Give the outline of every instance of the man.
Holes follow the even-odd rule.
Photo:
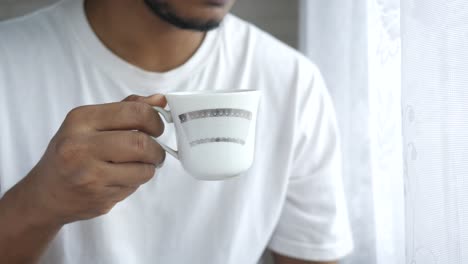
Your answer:
[[[297,263],[333,263],[350,252],[352,246],[341,181],[339,140],[332,105],[319,71],[305,58],[258,29],[227,13],[233,4],[234,0],[66,0],[44,10],[0,24],[0,194],[0,263],[19,263],[76,264],[80,263],[125,264],[166,263],[240,264],[257,263],[266,249],[273,251],[276,264]],[[164,93],[174,91],[217,90],[223,89],[254,89],[262,91],[254,164],[247,172],[231,180],[212,182],[197,181],[184,172],[177,160],[167,156],[151,136],[175,145],[174,129],[166,128],[151,106],[165,106]]]

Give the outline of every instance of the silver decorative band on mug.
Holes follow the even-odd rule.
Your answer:
[[[230,143],[234,143],[242,145],[245,145],[245,141],[241,139],[235,138],[221,137],[217,137],[215,138],[206,138],[197,140],[190,142],[190,145],[191,147],[203,144],[212,143],[225,142]]]
[[[217,117],[235,117],[250,120],[252,119],[252,113],[249,111],[241,109],[224,108],[221,108],[217,109],[208,109],[195,111],[182,114],[179,115],[180,122],[183,123],[196,119],[208,118]]]

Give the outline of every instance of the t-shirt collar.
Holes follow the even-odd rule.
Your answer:
[[[191,58],[182,65],[167,72],[160,73],[147,71],[133,65],[119,57],[107,48],[99,39],[91,27],[86,16],[84,8],[84,0],[67,0],[64,4],[64,21],[69,21],[70,33],[74,35],[74,39],[91,62],[104,70],[113,78],[125,79],[130,83],[137,86],[165,89],[169,89],[174,86],[192,76],[202,69],[208,61],[218,46],[220,32],[224,29],[222,24],[220,28],[208,32],[205,37],[202,44]]]

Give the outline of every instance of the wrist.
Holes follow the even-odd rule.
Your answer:
[[[50,217],[35,208],[34,201],[35,197],[30,195],[30,191],[25,185],[23,180],[8,191],[0,200],[0,262],[17,263],[36,263],[46,249],[48,245],[53,239],[59,231],[62,226],[53,222]]]
[[[34,193],[39,191],[29,187],[31,184],[30,179],[26,178],[21,181],[9,190],[0,200],[0,216],[9,221],[12,228],[17,228],[23,230],[38,229],[46,229],[51,230],[60,229],[63,225],[52,213],[43,206],[40,198]]]

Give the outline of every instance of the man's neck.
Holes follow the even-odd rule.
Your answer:
[[[173,69],[181,65],[189,59],[196,51],[202,43],[205,33],[192,31],[182,30],[175,27],[162,20],[150,11],[145,5],[144,1],[110,0],[87,0],[85,3],[86,14],[91,26],[103,44],[118,56],[130,63],[148,71],[163,72]]]

